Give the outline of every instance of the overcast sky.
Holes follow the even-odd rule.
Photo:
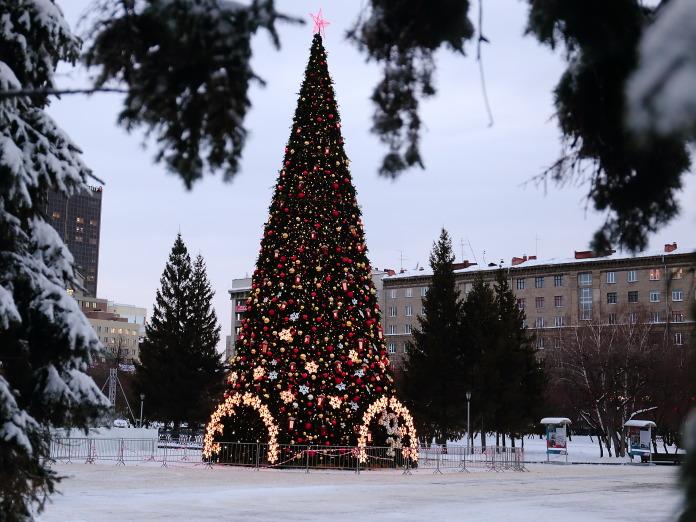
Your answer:
[[[538,187],[529,181],[557,158],[560,148],[558,127],[553,119],[552,90],[564,68],[561,57],[524,34],[526,1],[485,0],[484,33],[491,42],[484,51],[488,93],[496,121],[488,128],[473,45],[465,58],[445,51],[437,54],[436,96],[423,105],[422,153],[427,169],[409,171],[393,182],[376,174],[384,149],[370,130],[373,109],[369,97],[380,73],[343,37],[359,12],[361,1],[325,0],[321,3],[299,0],[275,0],[280,11],[307,18],[321,6],[330,23],[324,40],[343,124],[342,130],[360,203],[373,267],[399,268],[402,254],[405,268],[426,264],[433,240],[444,225],[454,238],[458,259],[465,241],[464,258],[493,261],[536,252],[541,258],[573,256],[573,250],[585,248],[604,217],[586,206],[586,187]],[[154,149],[144,146],[142,133],[127,133],[115,124],[121,101],[121,95],[67,96],[53,104],[49,112],[84,152],[84,160],[104,182],[98,297],[147,307],[150,314],[161,274],[176,234],[180,230],[192,255],[203,254],[216,295],[215,307],[223,328],[220,349],[229,330],[231,309],[228,292],[232,279],[252,273],[273,187],[281,163],[312,38],[312,24],[278,26],[283,47],[277,52],[265,31],[254,38],[252,68],[269,83],[251,88],[252,108],[245,122],[250,131],[240,173],[230,184],[212,175],[187,192],[180,180],[152,161]],[[696,215],[692,202],[696,200],[696,181],[688,175],[681,217],[650,239],[653,250],[670,241],[692,244]],[[57,0],[73,28],[90,0]],[[61,67],[60,85],[86,85],[84,71]]]

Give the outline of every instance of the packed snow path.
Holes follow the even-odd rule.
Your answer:
[[[491,521],[522,522],[543,520],[584,521],[664,521],[672,519],[680,498],[676,485],[677,467],[658,467],[583,465],[529,465],[529,473],[504,472],[450,473],[442,475],[416,471],[409,477],[397,472],[363,472],[358,476],[350,472],[304,472],[229,468],[127,466],[71,464],[56,466],[58,473],[67,477],[60,486],[61,491],[38,519],[43,522],[114,521],[166,520],[171,521],[214,520],[292,521],[344,521],[360,519],[379,521]]]

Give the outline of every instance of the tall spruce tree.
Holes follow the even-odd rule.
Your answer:
[[[499,329],[499,312],[494,292],[489,283],[484,280],[482,275],[478,273],[464,303],[463,340],[461,355],[465,368],[465,384],[471,391],[472,432],[481,430],[481,445],[485,447],[485,433],[493,427],[500,402],[498,394],[502,387],[503,378],[501,372],[498,347]]]
[[[208,279],[206,267],[203,257],[199,254],[194,262],[190,290],[190,316],[187,329],[190,336],[191,342],[189,355],[191,359],[191,369],[197,370],[192,374],[191,389],[196,391],[193,397],[198,400],[187,416],[187,422],[196,424],[207,421],[216,400],[222,392],[224,381],[224,366],[217,348],[220,338],[220,326],[212,302],[214,294]]]
[[[454,257],[450,236],[446,230],[442,229],[439,239],[433,246],[429,260],[433,275],[427,294],[423,298],[423,314],[418,317],[418,327],[413,330],[413,339],[405,365],[402,391],[402,396],[410,408],[420,432],[429,443],[434,437],[439,445],[461,436],[465,425],[465,391],[464,368],[459,354],[462,341],[462,305],[455,284],[453,268]]]
[[[156,295],[156,302],[151,320],[146,327],[146,335],[140,351],[140,362],[136,368],[136,385],[139,392],[145,394],[149,418],[167,422],[173,422],[176,433],[182,422],[202,422],[209,413],[216,393],[219,389],[223,368],[220,355],[216,353],[215,348],[219,339],[219,326],[211,304],[213,293],[208,282],[204,263],[200,255],[192,267],[189,253],[179,233],[175,241],[161,279],[161,286]]]
[[[494,286],[496,304],[498,312],[498,337],[495,347],[495,363],[498,367],[501,377],[501,389],[496,395],[500,404],[492,425],[498,432],[512,435],[526,433],[528,428],[539,418],[541,404],[545,386],[545,375],[537,356],[532,337],[524,326],[525,312],[518,307],[516,297],[509,284],[508,278],[504,270],[499,270],[496,276],[496,282]]]
[[[0,520],[29,520],[36,511],[41,510],[49,494],[54,491],[58,477],[49,467],[49,428],[55,426],[86,426],[108,408],[109,402],[85,371],[102,349],[97,336],[66,288],[75,285],[72,256],[42,213],[47,191],[52,190],[68,195],[89,190],[86,184],[90,171],[82,162],[78,148],[46,113],[47,97],[43,95],[4,97],[3,92],[52,88],[56,65],[60,60],[74,62],[79,50],[79,41],[70,31],[59,8],[50,1],[25,0],[0,0],[2,27],[0,37]]]

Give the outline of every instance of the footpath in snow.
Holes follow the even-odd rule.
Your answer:
[[[60,464],[55,466],[59,474],[67,477],[39,520],[43,522],[120,521],[162,520],[173,521],[224,520],[249,521],[347,521],[360,519],[374,521],[477,521],[536,522],[540,520],[653,522],[672,520],[680,501],[680,493],[676,486],[678,468],[654,466],[613,466],[534,464],[528,466],[529,473],[511,472],[448,473],[441,475],[421,471],[405,477],[399,471],[331,472],[313,471],[309,473],[291,471],[218,467],[207,469],[203,466],[183,465],[165,468],[154,465]]]

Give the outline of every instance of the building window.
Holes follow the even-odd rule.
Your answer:
[[[557,327],[561,327],[565,326],[565,317],[563,316],[555,316],[554,319],[554,326]]]
[[[613,325],[615,325],[617,322],[617,314],[615,313],[612,313],[608,314],[608,324]]]
[[[676,268],[672,269],[672,279],[678,280],[683,278],[683,268],[679,267],[680,268]]]
[[[391,289],[390,292],[390,298],[394,299],[395,298],[397,297],[397,290],[395,289]]]
[[[649,270],[649,278],[651,281],[655,281],[660,280],[661,276],[661,270],[658,268],[654,268]]]
[[[544,286],[544,277],[535,277],[535,283],[534,281],[535,287],[536,288],[543,288]]]
[[[660,313],[659,311],[654,312],[656,311],[650,313],[650,322],[653,323],[659,323],[661,322],[661,318]]]
[[[535,304],[537,309],[543,309],[544,307],[544,297],[536,297],[535,300]]]
[[[397,317],[397,307],[395,306],[390,306],[389,309],[389,317]]]
[[[421,297],[425,297],[427,294],[428,287],[421,287],[420,289],[420,293]]]
[[[673,311],[672,314],[672,318],[673,322],[678,323],[684,322],[685,321],[685,317],[683,312],[681,311]]]
[[[629,270],[631,271],[628,271],[627,280],[630,283],[639,281],[638,280],[637,275],[637,271],[633,270]]]
[[[678,289],[676,290],[672,290],[672,301],[675,302],[679,302],[683,301],[683,291]]]
[[[75,237],[75,241],[78,242],[83,242],[83,236],[79,235],[76,235]]]
[[[538,337],[536,341],[536,345],[537,349],[542,350],[544,349],[544,338],[542,337]]]
[[[421,307],[421,310],[420,315],[423,316],[425,315],[425,307]]]
[[[556,308],[560,308],[564,306],[563,296],[562,295],[560,296],[554,296],[554,305]]]
[[[56,219],[60,219],[61,215],[60,212],[54,211],[52,213],[52,218],[58,220]]]
[[[405,308],[405,316],[410,317],[412,316],[412,307],[411,305],[407,305]]]
[[[542,317],[537,317],[535,320],[535,328],[543,328],[544,326],[544,318]]]
[[[629,291],[628,294],[628,303],[638,303],[638,291]]]
[[[396,325],[392,324],[388,325],[388,335],[396,335]]]
[[[586,273],[580,273],[578,276],[579,280],[579,284],[582,286],[587,286],[592,284],[592,273],[588,272],[584,272]]]
[[[408,354],[409,352],[409,343],[407,342],[405,342],[403,346],[403,352],[404,354]]]
[[[613,271],[611,271],[606,273],[606,283],[609,284],[615,284],[616,282],[616,273]]]
[[[406,288],[405,291],[405,297],[409,297],[408,298],[412,297],[412,288]]]
[[[660,302],[660,292],[655,290],[651,290],[649,294],[649,299],[651,303],[656,303]]]
[[[518,298],[517,301],[517,306],[519,310],[524,310],[526,307],[526,299],[524,298]]]
[[[580,295],[579,299],[580,311],[580,320],[592,320],[592,309],[593,305],[592,298],[592,288],[588,287],[580,288]]]
[[[79,224],[84,224],[84,218],[80,217],[76,217],[76,223]]]
[[[92,226],[96,226],[98,225],[98,221],[95,219],[91,219],[90,218],[89,223]]]
[[[632,324],[636,324],[638,320],[638,316],[637,312],[630,312],[628,316],[629,323]]]
[[[516,286],[517,290],[524,290],[526,286],[526,280],[523,278],[520,278],[516,279]]]
[[[410,335],[412,332],[412,325],[410,324],[406,324],[404,327],[404,333],[408,335]]]
[[[607,295],[607,304],[617,304],[618,301],[616,292],[608,292]]]
[[[557,287],[562,287],[563,285],[563,275],[554,275],[554,286]]]
[[[674,343],[679,346],[683,345],[683,333],[681,332],[675,332],[674,335]]]
[[[395,354],[396,350],[396,344],[392,342],[388,343],[388,353],[391,354]]]
[[[522,327],[526,329],[527,327],[528,329],[528,321],[525,317],[522,321]]]

